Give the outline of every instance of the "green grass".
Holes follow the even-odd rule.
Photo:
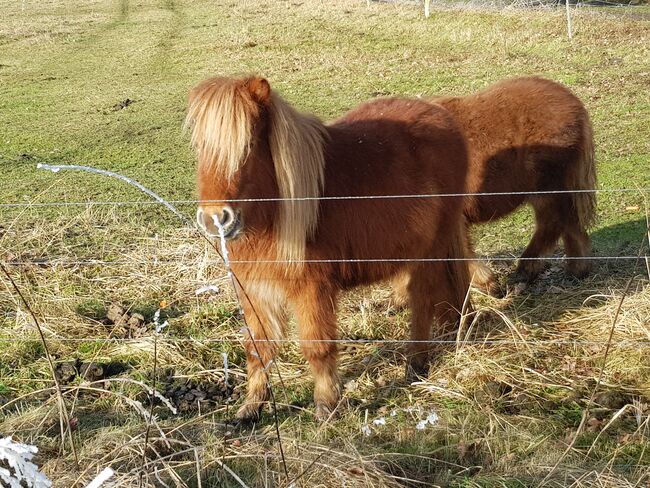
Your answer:
[[[468,94],[502,78],[537,73],[567,84],[584,102],[593,117],[600,188],[650,188],[650,53],[648,21],[634,15],[583,9],[574,10],[574,40],[567,40],[562,10],[436,11],[426,20],[416,5],[357,1],[131,1],[53,2],[3,4],[0,25],[0,203],[143,200],[144,196],[122,183],[88,174],[36,170],[36,162],[88,164],[129,175],[170,200],[194,199],[194,158],[182,128],[188,89],[212,74],[260,73],[295,106],[330,121],[358,103],[378,95]],[[624,286],[633,272],[632,266],[601,262],[586,282],[571,282],[555,267],[527,294],[499,302],[476,294],[474,300],[483,317],[465,336],[472,341],[505,340],[511,343],[495,346],[470,344],[441,352],[428,378],[420,386],[403,383],[403,348],[393,345],[342,345],[340,370],[347,388],[341,418],[321,426],[313,421],[310,374],[295,343],[284,347],[279,363],[283,382],[273,375],[290,478],[308,470],[297,486],[416,486],[416,481],[445,486],[537,486],[560,460],[547,486],[638,486],[648,481],[650,379],[646,347],[613,346],[609,354],[600,391],[616,391],[628,407],[593,405],[588,431],[576,433],[602,365],[604,346]],[[145,315],[149,332],[153,313],[165,299],[170,324],[156,353],[159,368],[173,368],[177,377],[209,382],[223,378],[222,353],[228,353],[232,381],[241,385],[244,373],[237,306],[222,268],[206,264],[216,256],[171,215],[152,205],[76,207],[0,207],[0,260],[114,260],[127,264],[110,266],[24,266],[10,269],[43,325],[55,361],[121,361],[129,367],[121,376],[151,383],[154,353],[151,338],[128,340],[128,332],[106,323],[106,308],[113,302]],[[76,468],[68,448],[61,454],[57,410],[48,366],[25,308],[3,277],[0,292],[0,337],[14,340],[0,345],[0,402],[17,401],[0,410],[0,432],[39,446],[38,462],[59,487],[84,483],[105,466],[113,466],[125,487],[137,482],[145,426],[141,416],[126,399],[142,399],[141,387],[108,382],[103,393],[87,391],[78,379],[65,393],[78,424],[74,437],[81,467]],[[162,406],[155,407],[161,427],[173,444],[168,448],[155,430],[147,456],[169,484],[174,470],[184,486],[198,486],[193,454],[164,457],[191,447],[199,448],[203,486],[238,486],[218,463],[223,462],[251,486],[286,486],[271,415],[253,429],[238,429],[224,423],[236,405],[221,404],[209,412],[172,415]],[[592,233],[596,254],[635,254],[646,231],[646,202],[640,193],[599,194],[599,219]],[[395,310],[382,286],[345,295],[340,308],[341,336],[400,339],[407,335],[408,312]],[[508,219],[476,229],[480,252],[517,254],[532,234],[531,212],[524,209]],[[643,276],[630,289],[613,340],[648,340],[649,288]],[[384,416],[388,422],[367,437],[360,432],[367,411],[369,421]],[[440,415],[440,423],[419,432],[415,424],[432,409]],[[204,283],[216,283],[223,292],[213,297],[194,295]],[[585,344],[555,346],[542,342],[576,339]],[[577,443],[565,458],[559,458],[575,435]],[[178,207],[190,217],[195,206],[186,203]],[[122,110],[114,107],[127,98],[134,102]],[[154,486],[153,470],[147,470],[149,486]],[[505,264],[497,269],[503,275],[512,269]]]

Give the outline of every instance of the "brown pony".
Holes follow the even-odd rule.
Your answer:
[[[316,416],[325,419],[335,408],[341,396],[336,364],[337,346],[336,304],[340,291],[407,273],[410,278],[408,292],[412,315],[410,338],[415,341],[429,340],[434,317],[441,328],[456,325],[469,288],[462,198],[335,198],[465,192],[467,157],[464,139],[453,118],[442,107],[419,100],[387,99],[365,103],[329,126],[314,117],[296,111],[272,90],[265,78],[251,77],[242,79],[211,78],[191,90],[187,120],[192,129],[192,142],[198,156],[198,187],[202,202],[197,211],[198,224],[215,236],[220,225],[227,240],[232,270],[240,282],[240,296],[248,326],[245,336],[248,376],[247,399],[236,415],[241,419],[256,419],[268,397],[267,371],[285,331],[287,307],[295,314],[302,350],[314,373]],[[429,345],[425,342],[411,343],[407,371],[425,372]]]
[[[441,105],[453,114],[465,133],[469,152],[467,191],[471,193],[594,190],[596,183],[592,129],[588,114],[580,100],[561,84],[538,77],[524,77],[499,82],[473,95],[462,97],[437,97],[429,100]],[[566,256],[582,258],[590,255],[591,245],[586,231],[594,219],[596,201],[594,192],[468,196],[465,201],[464,213],[469,224],[488,222],[504,217],[526,202],[532,205],[537,226],[531,241],[523,253],[512,281],[522,283],[531,282],[545,266],[543,260],[527,259],[547,256],[552,253],[559,238],[563,239]],[[484,264],[474,261],[469,265],[474,284],[492,294],[498,294],[498,287],[492,271]],[[575,277],[584,277],[590,270],[590,260],[568,260],[567,269]],[[397,291],[405,286],[406,280],[396,280]],[[475,255],[470,247],[468,254]]]

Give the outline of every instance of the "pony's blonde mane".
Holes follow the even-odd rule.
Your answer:
[[[281,199],[280,210],[275,229],[278,245],[278,259],[290,261],[298,265],[305,259],[306,241],[314,235],[318,221],[319,201],[324,185],[324,144],[327,134],[325,127],[321,121],[313,116],[297,112],[277,94],[272,92],[266,106],[269,117],[268,140]],[[215,81],[208,80],[196,88],[191,95],[186,124],[193,127],[192,143],[199,154],[199,165],[207,165],[206,169],[220,173],[230,180],[248,157],[252,143],[253,126],[260,113],[261,108],[241,81],[220,79]]]
[[[324,184],[324,169],[325,163],[323,146],[327,133],[323,123],[314,116],[299,113],[276,94],[271,94],[269,141],[281,198],[291,198],[281,202],[278,233],[279,243],[279,255],[284,259],[292,261],[304,261],[306,240],[313,236],[318,219],[319,203],[317,198],[321,196]],[[309,200],[298,200],[306,197]]]

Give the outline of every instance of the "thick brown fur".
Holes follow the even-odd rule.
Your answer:
[[[438,97],[431,100],[443,106],[453,114],[465,133],[470,157],[467,186],[468,193],[495,192],[524,192],[596,189],[596,176],[592,128],[588,114],[580,100],[561,84],[538,77],[524,77],[499,82],[478,93],[463,97]],[[487,222],[504,217],[526,202],[533,207],[536,221],[536,230],[530,243],[522,254],[523,258],[543,257],[552,253],[558,240],[562,238],[567,256],[581,258],[591,255],[591,243],[586,231],[595,219],[596,198],[593,192],[539,195],[471,196],[465,200],[464,214],[470,224]],[[543,260],[520,260],[514,281],[528,282],[534,279],[543,268]],[[494,291],[496,285],[493,274],[486,266],[474,261],[469,269],[477,283],[489,291]],[[585,276],[590,268],[590,260],[568,260],[568,271],[579,278]]]
[[[339,292],[403,274],[409,277],[408,293],[412,314],[411,338],[423,342],[431,337],[433,321],[442,329],[456,326],[469,286],[462,198],[398,198],[390,199],[317,199],[317,208],[305,210],[308,216],[297,237],[295,229],[287,235],[282,217],[283,201],[230,202],[234,213],[241,216],[242,231],[229,245],[232,268],[242,285],[242,304],[250,331],[245,339],[248,373],[248,392],[245,404],[238,412],[239,419],[255,419],[268,396],[266,369],[276,355],[277,342],[284,334],[285,310],[292,311],[297,321],[302,350],[311,367],[315,381],[314,396],[317,416],[324,418],[335,409],[341,395],[336,364],[337,348],[333,340],[337,338],[336,308]],[[324,125],[308,115],[298,113],[269,88],[265,80],[253,77],[244,79],[214,78],[201,83],[190,95],[189,123],[193,128],[193,141],[198,153],[198,186],[201,200],[284,198],[289,196],[328,197],[446,193],[464,193],[468,157],[462,132],[445,108],[419,100],[385,99],[365,103],[331,124]],[[246,123],[220,124],[220,130],[238,130],[242,125],[251,136],[234,167],[219,164],[221,153],[215,141],[228,140],[227,134],[215,134],[205,128],[214,126],[213,117],[232,121],[231,115],[219,113],[219,107],[247,106]],[[426,371],[428,344],[415,342],[409,350],[408,369],[414,372]],[[223,213],[226,203],[202,203],[199,223],[209,230],[211,220]],[[223,89],[240,100],[219,105],[212,102],[223,97]],[[302,173],[308,171],[312,178],[319,178],[319,167],[323,173],[318,185],[306,184]],[[452,258],[452,261],[398,261],[403,259]],[[309,262],[277,262],[301,255]],[[313,148],[321,144],[322,165]],[[314,200],[291,202],[295,205],[313,205]],[[331,260],[378,260],[371,262],[337,262]],[[300,159],[303,148],[307,159]],[[295,253],[289,247],[299,246]]]

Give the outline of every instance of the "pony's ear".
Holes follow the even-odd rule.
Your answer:
[[[246,86],[248,89],[254,100],[261,104],[265,105],[269,102],[271,94],[271,89],[270,85],[266,79],[259,77],[254,77],[246,80]]]

